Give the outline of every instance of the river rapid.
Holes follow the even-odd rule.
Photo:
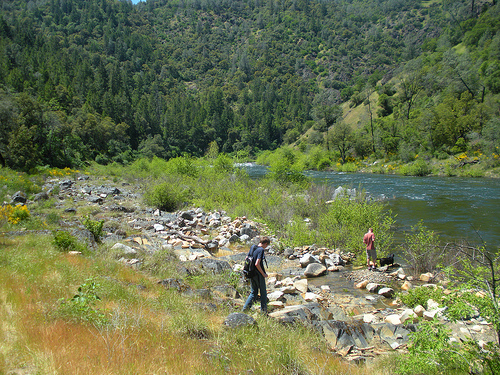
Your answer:
[[[404,233],[409,230],[421,220],[427,228],[437,233],[443,242],[457,242],[465,240],[472,245],[478,245],[485,242],[490,249],[498,248],[500,241],[500,222],[498,215],[500,208],[500,180],[487,178],[431,177],[421,177],[359,173],[353,173],[309,171],[305,172],[315,183],[331,185],[335,188],[340,186],[365,190],[368,195],[376,199],[382,199],[395,217],[395,245],[403,241]],[[251,178],[261,178],[268,172],[266,167],[254,164],[244,164],[239,166],[246,170]]]

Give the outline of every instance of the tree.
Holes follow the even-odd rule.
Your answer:
[[[339,151],[342,162],[343,165],[347,160],[348,153],[351,148],[352,144],[352,130],[349,124],[348,124],[343,121],[339,121],[330,129],[327,136],[328,138],[328,142],[332,144]]]

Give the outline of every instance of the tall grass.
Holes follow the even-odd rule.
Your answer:
[[[30,373],[53,374],[242,374],[251,370],[255,374],[363,374],[364,370],[342,364],[330,354],[324,342],[317,333],[301,326],[285,327],[271,319],[257,316],[258,326],[234,331],[223,328],[222,322],[233,309],[221,306],[213,312],[199,309],[196,303],[204,300],[187,298],[174,290],[167,290],[156,283],[157,279],[109,260],[103,253],[86,256],[69,255],[53,248],[51,236],[27,236],[5,242],[0,257],[0,373],[8,373],[17,369],[29,369]],[[91,308],[101,313],[106,318],[98,324],[92,320],[73,319],[65,313],[61,299],[67,301],[85,293],[95,293]],[[83,284],[90,285],[89,279],[96,282],[84,292],[81,288]],[[164,276],[171,276],[166,268]],[[88,314],[84,308],[80,313]]]

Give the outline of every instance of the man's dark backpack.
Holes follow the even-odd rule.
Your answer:
[[[251,278],[256,275],[257,269],[256,271],[255,263],[255,259],[253,258],[253,254],[254,250],[259,246],[255,245],[252,245],[245,259],[244,263],[243,272],[246,278]]]

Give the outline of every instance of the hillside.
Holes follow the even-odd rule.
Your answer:
[[[14,1],[2,2],[0,21],[0,163],[16,169],[29,170],[41,165],[77,166],[89,160],[129,163],[139,155],[169,158],[185,154],[202,157],[210,148],[244,158],[294,142],[305,132],[315,131],[314,144],[329,144],[327,132],[341,123],[340,106],[357,107],[370,102],[371,116],[358,116],[352,124],[354,131],[348,153],[353,158],[396,154],[408,160],[418,153],[449,154],[468,149],[493,154],[498,146],[498,49],[499,5],[494,1],[339,0],[335,1],[284,0],[242,1],[150,1],[133,4],[127,1],[95,0],[87,1],[52,0],[34,2]]]

